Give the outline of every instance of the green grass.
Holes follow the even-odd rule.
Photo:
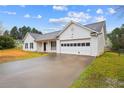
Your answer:
[[[73,83],[71,87],[74,88],[97,88],[114,87],[124,87],[124,56],[123,54],[119,56],[117,53],[111,52],[107,52],[105,53],[101,56],[96,58],[86,70],[81,73],[80,77]]]

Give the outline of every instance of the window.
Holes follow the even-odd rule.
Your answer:
[[[82,44],[78,43],[77,45],[80,46]]]
[[[30,49],[33,49],[33,43],[30,43]]]
[[[66,46],[66,44],[63,45]]]
[[[86,46],[90,46],[90,43],[88,42],[87,41]]]
[[[60,45],[63,46],[63,44]]]
[[[25,49],[28,49],[28,43],[25,43]]]
[[[51,50],[56,50],[56,41],[52,41],[51,44]],[[62,45],[61,44],[61,46],[62,46]]]
[[[74,43],[74,46],[76,46],[76,43]]]
[[[69,44],[66,45],[69,46]]]
[[[85,43],[81,43],[81,46],[85,46]]]
[[[72,42],[70,45],[71,46],[73,46]]]

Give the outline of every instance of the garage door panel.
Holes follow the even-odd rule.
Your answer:
[[[61,46],[61,53],[69,54],[73,54],[84,55],[90,55],[91,54],[91,50],[90,46]],[[90,40],[77,40],[73,41],[61,41],[61,44],[66,44],[77,43],[75,44],[79,43],[83,43],[90,42]]]
[[[65,47],[61,47],[61,53],[66,53],[70,54],[68,53],[73,54],[79,54],[86,55],[90,55],[90,48],[72,48],[68,47],[70,48]]]

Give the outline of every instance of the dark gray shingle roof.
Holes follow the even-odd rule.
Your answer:
[[[85,26],[98,32],[100,32],[105,23],[105,21],[103,21],[99,22],[90,24],[84,25]]]
[[[36,41],[41,40],[47,40],[56,39],[56,38],[59,34],[61,31],[54,31],[56,32],[47,33],[42,35],[37,38],[36,37]]]
[[[42,36],[42,34],[32,33],[28,33],[35,39],[36,39],[41,36]]]

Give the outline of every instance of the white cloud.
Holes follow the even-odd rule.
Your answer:
[[[108,12],[111,14],[113,14],[117,12],[112,8],[108,8]]]
[[[60,26],[58,27],[48,28],[44,28],[43,31],[43,33],[47,33],[57,31],[61,30],[63,28]]]
[[[68,12],[67,16],[66,17],[58,18],[51,18],[50,17],[49,22],[56,23],[66,23],[72,20],[78,22],[82,22],[80,21],[84,22],[88,21],[87,20],[91,18],[91,17],[88,13],[80,12]]]
[[[68,17],[64,17],[62,18],[51,18],[50,17],[49,22],[54,23],[66,23],[70,20],[72,20]]]
[[[24,18],[32,18],[37,19],[41,19],[43,17],[41,15],[33,16],[30,15],[30,14],[26,14],[25,13]]]
[[[41,15],[37,15],[35,18],[35,16],[31,18],[40,19],[43,17]]]
[[[88,19],[92,17],[87,13],[81,12],[80,12],[68,12],[68,16],[71,17],[83,19]]]
[[[16,12],[8,11],[0,11],[0,13],[11,15],[16,15]]]
[[[99,14],[103,14],[103,10],[101,9],[97,9],[96,13]]]
[[[62,11],[67,11],[68,10],[67,6],[61,5],[57,5],[53,6],[54,11],[55,10]]]
[[[48,31],[49,30],[53,31],[51,30],[56,31],[62,29],[59,27],[54,27],[52,28],[43,29]]]
[[[61,18],[53,18],[49,19],[49,22],[56,23],[66,23],[72,20],[78,22],[82,21],[78,18],[65,17]]]
[[[30,18],[32,17],[28,14],[26,14],[25,13],[24,18]]]
[[[43,17],[41,15],[37,15],[37,18],[40,19]]]
[[[89,12],[92,10],[90,9],[85,10],[88,12]]]
[[[95,19],[97,22],[106,20],[107,19],[103,16],[98,16],[96,17],[95,18]]]

